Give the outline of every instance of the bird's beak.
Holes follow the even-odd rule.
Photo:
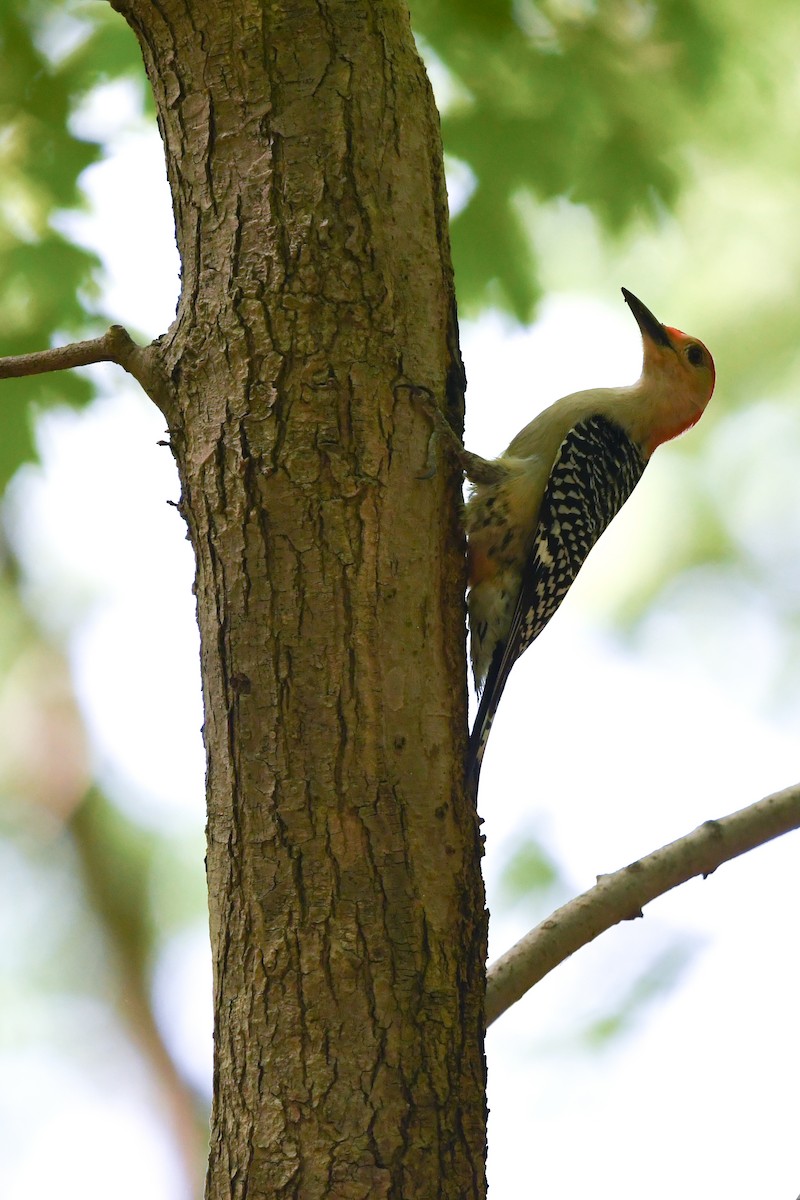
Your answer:
[[[623,287],[621,291],[637,322],[643,337],[658,345],[674,349],[664,326],[660,323],[649,309],[632,293]]]

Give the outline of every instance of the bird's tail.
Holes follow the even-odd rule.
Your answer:
[[[507,643],[500,643],[496,648],[481,694],[478,710],[469,740],[466,781],[468,792],[476,800],[482,761],[498,705],[508,677],[509,668],[505,665]]]

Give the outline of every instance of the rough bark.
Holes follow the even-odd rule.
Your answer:
[[[403,4],[390,1],[112,0],[140,39],[165,145],[184,278],[178,315],[158,352],[168,383],[160,395],[183,485],[182,507],[196,553],[208,769],[208,871],[216,1014],[214,1102],[207,1195],[221,1197],[475,1197],[484,1195],[483,987],[485,926],[477,821],[462,792],[465,711],[462,541],[458,526],[459,483],[446,461],[423,479],[430,425],[413,401],[413,387],[428,388],[460,422],[463,392],[455,319],[438,119]]]

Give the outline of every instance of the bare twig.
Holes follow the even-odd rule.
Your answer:
[[[720,819],[707,821],[689,834],[610,875],[599,876],[596,885],[563,906],[525,936],[488,968],[486,1022],[490,1024],[567,957],[619,922],[642,916],[643,905],[699,874],[706,878],[725,862],[800,826],[800,785],[795,785]]]
[[[158,404],[164,399],[164,381],[155,357],[155,346],[139,347],[121,325],[113,325],[101,337],[22,355],[0,358],[0,379],[17,378],[79,367],[101,362],[114,362],[128,371]]]

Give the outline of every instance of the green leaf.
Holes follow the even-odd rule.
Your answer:
[[[496,0],[489,4],[413,0],[412,13],[420,38],[459,86],[460,101],[441,114],[445,151],[468,165],[478,182],[473,198],[453,224],[454,261],[463,310],[498,301],[522,320],[529,319],[539,295],[537,267],[531,256],[530,240],[513,215],[515,197],[523,190],[542,202],[561,196],[591,208],[609,232],[619,234],[643,217],[654,221],[674,205],[688,177],[686,147],[701,118],[700,105],[711,101],[722,66],[727,26],[724,13],[713,19],[704,5],[693,0],[650,7],[617,2],[563,6]]]
[[[91,252],[75,244],[55,226],[59,215],[86,206],[79,181],[84,170],[101,159],[101,146],[74,135],[69,119],[94,85],[123,76],[142,78],[141,57],[133,34],[109,6],[92,3],[38,3],[0,5],[0,201],[0,355],[13,355],[44,349],[58,341],[89,336],[98,331],[97,312],[99,259]],[[4,486],[19,465],[35,455],[31,411],[57,403],[86,404],[94,393],[86,378],[70,372],[0,383],[2,434],[0,441],[0,488]]]
[[[507,904],[528,901],[533,897],[540,900],[547,896],[551,901],[555,892],[567,892],[566,884],[558,864],[538,838],[532,834],[516,838],[513,852],[503,868],[502,879],[502,894]]]

